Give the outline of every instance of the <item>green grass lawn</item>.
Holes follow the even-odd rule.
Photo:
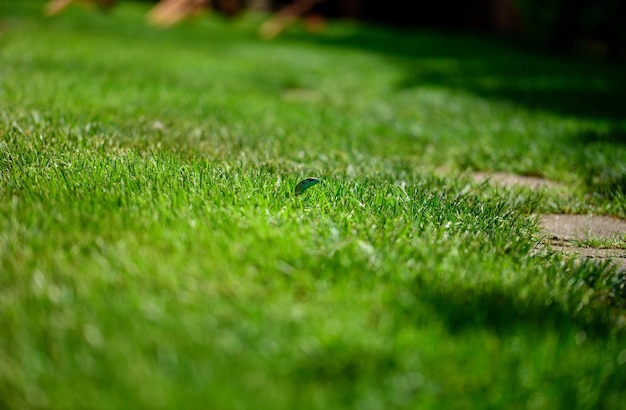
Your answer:
[[[122,3],[108,15],[73,9],[53,20],[41,17],[42,2],[16,2],[0,4],[0,408],[179,409],[340,409],[441,408],[620,409],[626,401],[626,279],[608,265],[570,259],[543,248],[535,214],[543,212],[593,213],[626,217],[626,66],[569,57],[544,56],[504,42],[472,35],[395,30],[333,22],[317,37],[294,27],[274,42],[257,39],[258,16],[250,15],[230,23],[213,14],[166,31],[145,25],[146,5]],[[525,188],[507,189],[471,182],[467,170],[506,171],[549,178],[564,185],[535,192]],[[292,194],[297,182],[308,175],[323,180],[299,197]]]

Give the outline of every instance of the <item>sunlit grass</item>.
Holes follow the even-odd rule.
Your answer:
[[[0,406],[10,408],[522,408],[621,408],[626,383],[625,302],[623,283],[610,266],[571,260],[542,248],[536,212],[590,212],[624,216],[624,123],[609,106],[606,115],[567,99],[606,92],[607,102],[621,99],[615,67],[527,54],[503,43],[423,32],[401,32],[338,22],[316,38],[295,27],[273,43],[256,39],[257,16],[230,23],[211,15],[165,32],[144,25],[145,5],[122,4],[107,16],[73,9],[54,21],[39,18],[39,3],[19,3],[2,22],[0,96]],[[498,170],[546,176],[563,183],[566,188],[540,190],[496,188],[469,180],[464,170]],[[536,86],[573,94],[534,103],[523,98]],[[508,71],[533,64],[532,75],[541,78],[505,81]],[[294,186],[305,177],[320,177],[321,183],[295,197]],[[578,79],[591,69],[600,80],[584,85]],[[571,75],[556,75],[567,66]]]

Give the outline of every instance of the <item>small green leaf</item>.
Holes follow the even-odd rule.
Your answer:
[[[295,188],[295,196],[299,195],[303,193],[309,188],[321,182],[320,179],[316,178],[306,178],[297,184]]]

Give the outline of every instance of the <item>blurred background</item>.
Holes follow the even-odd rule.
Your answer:
[[[260,29],[261,36],[269,38],[277,36],[289,25],[302,17],[311,31],[321,30],[328,19],[349,19],[396,26],[425,27],[446,30],[468,30],[494,33],[519,39],[532,46],[560,52],[580,52],[594,55],[611,60],[622,59],[626,56],[626,2],[619,0],[452,0],[426,1],[377,0],[159,0],[136,0],[141,2],[157,3],[151,15],[152,22],[158,25],[168,26],[186,18],[203,8],[210,8],[232,18],[249,9],[276,13],[273,20]],[[105,9],[115,6],[116,0],[52,0],[47,4],[48,14],[56,14],[72,3],[95,3]]]

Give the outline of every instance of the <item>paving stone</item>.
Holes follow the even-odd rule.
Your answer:
[[[615,264],[619,272],[626,272],[626,249],[619,249],[615,248],[605,249],[575,246],[567,244],[551,244],[551,248],[564,254],[596,259],[600,261],[611,259],[612,263]]]
[[[621,247],[616,247],[608,249],[578,246],[576,242],[593,239],[626,241],[626,221],[617,218],[605,216],[553,214],[540,215],[540,223],[548,239],[547,243],[551,249],[570,255],[586,258],[592,258],[601,261],[609,259],[615,264],[619,272],[626,272],[626,250]],[[470,175],[475,182],[487,182],[506,187],[524,186],[532,189],[563,188],[564,185],[544,178],[529,176],[524,176],[512,173],[500,172],[475,172]]]
[[[575,240],[585,240],[593,237],[617,240],[623,239],[626,235],[626,221],[617,218],[605,216],[585,215],[547,214],[540,216],[540,222],[544,230],[548,233],[550,237],[568,241]]]
[[[540,216],[540,223],[549,238],[550,247],[565,254],[597,259],[599,261],[610,259],[619,272],[626,272],[626,249],[616,247],[612,248],[581,247],[577,245],[575,241],[582,241],[592,238],[623,241],[626,236],[626,221],[617,218],[604,216],[584,215],[548,214]]]
[[[472,178],[477,182],[489,181],[495,184],[509,187],[520,186],[528,187],[532,189],[551,188],[556,188],[564,186],[553,181],[544,178],[531,176],[524,176],[512,173],[498,172],[476,172],[472,174]]]

